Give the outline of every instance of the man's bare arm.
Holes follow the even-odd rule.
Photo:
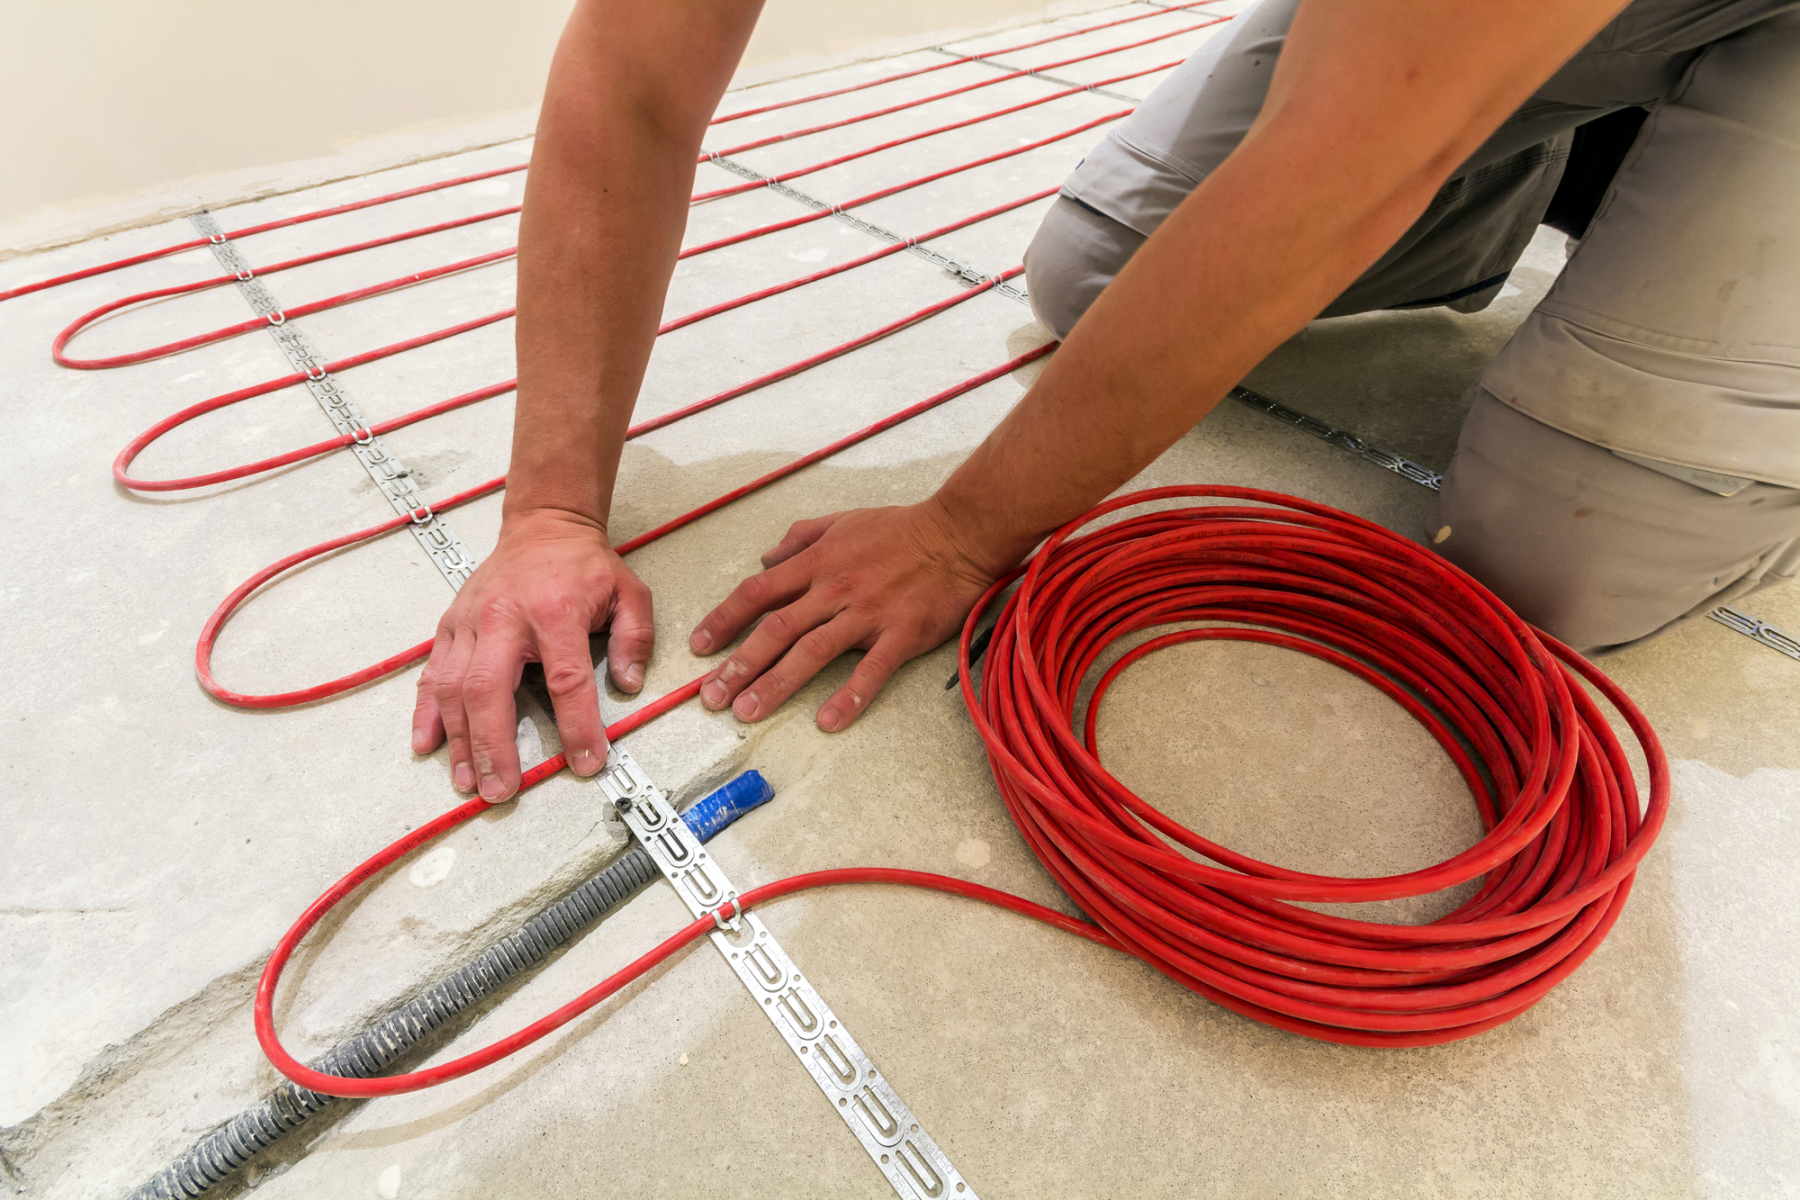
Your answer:
[[[1133,477],[1211,409],[1246,372],[1341,293],[1409,227],[1452,171],[1622,6],[1621,0],[1495,0],[1474,4],[1421,0],[1309,0],[1293,23],[1262,112],[1240,147],[1184,201],[1085,314],[1032,390],[933,498],[911,508],[861,511],[802,523],[692,636],[696,651],[723,645],[760,614],[770,614],[721,668],[702,698],[750,720],[764,716],[838,654],[858,645],[871,651],[818,715],[823,728],[840,728],[859,713],[899,663],[948,637],[986,581],[1009,569],[1040,540]]]
[[[606,531],[620,451],[654,338],[683,231],[701,139],[753,28],[761,0],[579,0],[558,46],[540,118],[521,222],[517,322],[518,387],[513,448],[499,542],[440,621],[430,661],[420,680],[412,747],[426,754],[448,737],[455,786],[493,800],[512,794],[520,780],[513,698],[525,662],[542,661],[564,749],[578,774],[598,771],[607,752],[587,636],[611,623],[606,656],[614,682],[628,691],[640,688],[653,637],[650,594],[611,550]]]

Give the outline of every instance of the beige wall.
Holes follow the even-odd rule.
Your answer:
[[[0,0],[0,227],[44,209],[68,210],[192,177],[331,156],[372,138],[401,132],[443,130],[536,107],[552,48],[573,0]],[[937,34],[1040,19],[1066,9],[1098,7],[1102,0],[770,0],[745,62],[744,80],[828,66],[832,58],[923,44]]]

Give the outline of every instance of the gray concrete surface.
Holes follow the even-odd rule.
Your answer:
[[[764,917],[975,1187],[988,1196],[1783,1196],[1800,1190],[1795,856],[1800,853],[1799,664],[1705,621],[1603,664],[1652,715],[1675,761],[1676,811],[1613,936],[1581,971],[1520,1020],[1449,1048],[1387,1053],[1320,1046],[1249,1023],[1178,989],[1146,966],[1010,915],[947,897],[879,887],[813,893],[768,905]],[[286,370],[260,334],[114,372],[66,372],[49,362],[48,342],[70,318],[120,294],[195,278],[209,260],[192,254],[0,305],[0,475],[13,519],[4,644],[5,869],[0,880],[0,1178],[28,1197],[119,1196],[277,1082],[253,1043],[247,1007],[262,960],[297,912],[353,862],[454,803],[443,755],[415,761],[406,748],[414,670],[300,710],[255,713],[211,703],[192,681],[192,639],[221,596],[265,562],[386,515],[361,469],[341,453],[201,492],[134,497],[107,476],[116,448],[173,408]],[[710,950],[697,946],[521,1057],[425,1094],[351,1106],[225,1189],[275,1197],[884,1196],[886,1186]],[[1466,793],[1434,744],[1376,691],[1307,659],[1262,647],[1210,644],[1157,655],[1121,680],[1100,723],[1102,753],[1122,780],[1209,836],[1292,867],[1362,874],[1417,867],[1460,849],[1479,829]],[[957,696],[947,647],[908,666],[855,729],[828,737],[810,721],[847,661],[761,726],[685,706],[627,744],[669,791],[689,797],[745,765],[763,770],[779,797],[714,843],[740,887],[826,866],[891,865],[953,873],[1071,910],[1008,821]],[[617,851],[623,835],[588,786],[563,777],[445,839],[440,882],[404,863],[304,952],[280,1003],[289,1046],[316,1053],[464,959]],[[1024,305],[990,294],[846,358],[642,439],[627,449],[616,521],[627,536],[1042,340]],[[1556,272],[1561,239],[1546,234],[1487,313],[1397,312],[1316,324],[1271,356],[1249,382],[1271,396],[1432,466],[1452,452],[1463,392]],[[1028,369],[753,496],[633,557],[657,597],[660,640],[647,691],[664,692],[700,672],[684,634],[796,517],[925,495],[1025,390]],[[226,682],[258,692],[302,685],[350,670],[425,636],[449,592],[403,534],[313,564],[259,594],[222,638],[215,668]],[[661,339],[639,405],[648,416],[787,363],[957,292],[954,278],[904,253]],[[1289,490],[1419,535],[1427,492],[1248,409],[1224,405],[1131,485],[1209,480]],[[809,176],[795,185],[833,202],[1046,135],[1119,106],[1086,93]],[[445,1056],[525,1024],[667,935],[682,913],[659,885],[483,1017]],[[393,340],[506,304],[513,268],[504,263],[303,320],[308,336],[334,355]],[[867,251],[871,238],[827,220],[682,264],[669,296],[671,316]],[[261,456],[327,433],[313,402],[291,390],[201,418],[143,456],[145,474],[175,474]],[[371,416],[392,415],[512,374],[509,323],[345,375]],[[866,218],[908,235],[1056,182],[1098,134],[1088,134],[867,206]],[[432,497],[503,471],[511,405],[501,398],[390,435]],[[246,241],[256,263],[503,204],[522,186],[517,175]],[[778,171],[1055,90],[1031,77],[742,156],[759,171]],[[510,220],[303,268],[268,281],[291,304],[507,244]],[[239,207],[229,226],[521,160],[518,142]],[[242,300],[226,291],[152,305],[104,323],[80,347],[102,353],[244,318]],[[727,127],[732,142],[973,81],[994,70],[973,64]],[[0,287],[189,237],[177,222],[0,263]],[[945,238],[940,249],[989,272],[1016,265],[1042,204]],[[798,211],[780,196],[758,193],[695,208],[690,243]],[[733,93],[725,111],[942,59],[923,52]],[[1193,20],[1170,14],[1007,57],[1028,67]],[[1057,71],[1085,82],[1182,56],[1204,34]],[[499,503],[490,498],[452,517],[476,550],[492,545]],[[1800,630],[1800,595],[1756,596],[1758,616]],[[553,750],[555,732],[534,712],[526,739]],[[1029,39],[1016,30],[957,45],[981,50]]]

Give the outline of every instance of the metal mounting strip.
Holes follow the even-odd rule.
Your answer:
[[[869,235],[892,244],[906,243],[908,252],[921,257],[973,285],[988,283],[994,277],[983,273],[974,267],[917,244],[910,239],[861,219],[834,205],[811,196],[719,154],[709,154],[710,162],[744,179],[765,182],[770,190],[818,211],[827,211],[835,218]],[[1024,290],[1007,283],[998,283],[990,290],[1029,305],[1028,296]]]
[[[1722,605],[1710,611],[1707,615],[1713,620],[1793,659],[1800,660],[1800,640],[1772,625],[1728,605]]]
[[[598,785],[695,917],[710,915],[719,927],[710,940],[902,1200],[974,1200],[973,1190],[753,912],[722,921],[719,908],[739,894],[661,792],[627,752],[613,746]]]
[[[931,46],[930,50],[977,63],[1011,73],[1021,73],[1064,88],[1081,88],[1087,92],[1137,105],[1143,102],[1142,98],[1054,76],[1031,69],[1018,67],[978,54],[972,55],[948,49],[943,46]]]
[[[340,434],[353,438],[349,448],[399,515],[411,517],[411,532],[453,589],[460,589],[479,561],[441,516],[432,512],[403,464],[372,431],[364,415],[343,386],[327,371],[326,361],[295,324],[289,322],[277,301],[209,212],[203,210],[188,219],[208,240],[213,254],[223,268],[236,277],[237,287],[255,313],[267,320],[270,333],[294,369],[304,375],[306,386]]]
[[[1372,445],[1353,435],[1283,405],[1239,385],[1231,390],[1230,397],[1284,421],[1433,491],[1441,490],[1442,475],[1401,456]]]

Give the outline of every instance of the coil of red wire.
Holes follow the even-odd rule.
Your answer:
[[[1470,577],[1423,548],[1365,519],[1291,497],[1237,487],[1182,487],[1135,493],[1097,507],[1083,524],[1150,501],[1226,501],[1131,516],[1077,537],[1071,525],[1044,545],[1001,610],[978,697],[965,670],[964,691],[1007,806],[1035,853],[1074,900],[1124,947],[1191,989],[1246,1016],[1317,1039],[1357,1045],[1412,1046],[1447,1042],[1492,1028],[1527,1009],[1589,957],[1615,922],[1668,809],[1669,772],[1655,732],[1624,692],[1576,653],[1528,626]],[[1384,878],[1342,879],[1283,870],[1209,842],[1145,803],[1102,767],[1095,743],[1095,717],[1110,685],[1136,661],[1172,644],[1209,639],[1256,641],[1310,654],[1359,676],[1401,704],[1439,741],[1470,787],[1488,833],[1475,846],[1431,868]],[[1291,903],[1367,901],[1428,894],[1485,876],[1474,897],[1431,925],[1388,925],[1322,914]],[[1139,629],[1196,621],[1231,623],[1169,631],[1130,651],[1100,677],[1079,733],[1073,719],[1080,685],[1108,644]],[[1625,717],[1649,763],[1650,803],[1643,810],[1628,760],[1583,678]],[[1165,837],[1215,865],[1176,851]]]

